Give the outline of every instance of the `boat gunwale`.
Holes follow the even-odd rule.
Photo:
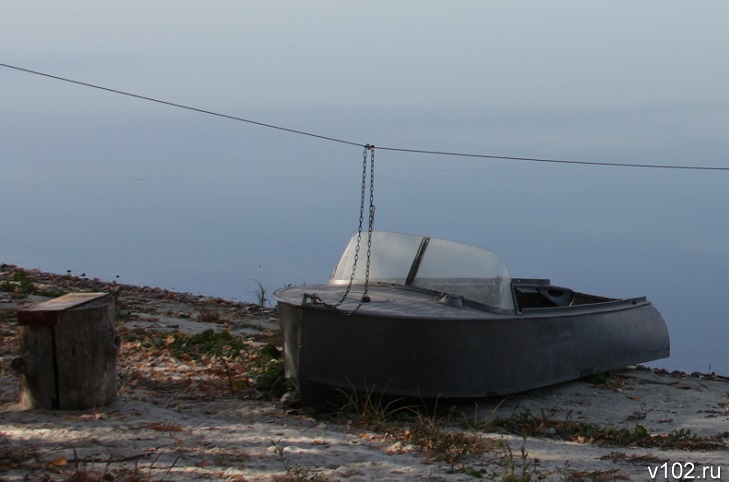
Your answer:
[[[594,313],[632,309],[654,304],[644,296],[625,298],[607,298],[603,301],[566,306],[535,307],[505,310],[473,301],[459,295],[455,295],[445,292],[391,282],[371,281],[369,286],[384,289],[392,289],[426,295],[433,297],[432,302],[442,304],[438,302],[438,298],[449,295],[463,299],[463,307],[449,306],[457,310],[470,309],[497,316],[493,319],[509,318],[550,317],[555,314],[566,315],[580,315],[586,313]],[[351,309],[343,309],[342,305],[337,306],[327,303],[309,303],[289,301],[281,298],[278,294],[290,289],[302,289],[306,286],[292,286],[279,289],[273,294],[278,301],[294,306],[327,311],[337,311],[350,315],[356,313],[378,318],[409,319],[417,317],[412,315],[395,313],[376,313],[366,310],[367,302],[360,304],[352,299],[351,303],[358,303]],[[305,288],[315,288],[304,294],[302,300],[316,294],[316,288],[328,288],[332,289],[343,285],[329,283],[318,285],[310,285]],[[484,316],[471,312],[467,315],[449,318],[451,321],[460,320],[482,320]],[[443,318],[439,315],[421,315],[417,318]],[[355,281],[352,286],[364,286],[365,283]],[[576,295],[595,296],[586,293],[574,292]]]

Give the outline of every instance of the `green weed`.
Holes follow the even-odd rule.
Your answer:
[[[10,281],[9,279],[0,284],[0,291],[2,291],[19,294],[24,296],[31,294],[35,291],[35,287],[32,281],[32,279],[29,273],[21,269],[17,269],[13,271]]]
[[[66,291],[56,288],[41,288],[34,283],[32,274],[22,269],[15,269],[12,274],[10,280],[6,280],[0,283],[0,291],[14,293],[23,296],[27,296],[31,294],[51,298],[59,297],[68,293]]]
[[[255,385],[258,390],[278,398],[288,391],[290,387],[284,373],[285,363],[281,353],[273,344],[266,344],[260,351],[257,366],[253,368]]]
[[[171,352],[175,357],[185,356],[195,358],[199,358],[204,355],[209,356],[220,356],[234,358],[238,356],[245,347],[241,340],[233,337],[228,331],[215,332],[213,329],[209,329],[195,335],[173,334],[174,339],[169,346]]]

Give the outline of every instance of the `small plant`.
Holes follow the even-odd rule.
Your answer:
[[[508,443],[502,439],[498,444],[501,450],[500,459],[501,457],[503,471],[501,475],[501,481],[508,482],[528,482],[534,480],[539,480],[539,475],[536,469],[536,463],[530,459],[526,447],[526,436],[524,436],[522,445],[519,454],[515,457],[512,449]]]
[[[359,392],[353,388],[349,391],[338,389],[339,399],[343,401],[343,404],[337,408],[336,413],[337,417],[360,423],[369,425],[380,426],[392,422],[397,415],[402,415],[408,413],[412,413],[412,407],[401,405],[402,401],[398,399],[392,400],[386,400],[383,393],[377,394],[375,387],[370,388],[366,388],[364,392]]]
[[[33,282],[33,278],[31,273],[22,269],[15,269],[12,274],[11,279],[0,283],[0,291],[15,293],[24,296],[34,294],[50,298],[58,297],[67,294],[66,291],[56,288],[40,288]]]
[[[0,291],[2,291],[24,295],[30,295],[36,290],[29,273],[21,269],[17,269],[13,271],[10,281],[4,281],[0,286]]]
[[[480,455],[492,450],[493,444],[490,440],[484,439],[482,434],[478,432],[451,430],[444,430],[434,416],[427,417],[419,414],[410,432],[409,437],[413,445],[425,452],[426,456],[435,460],[449,463],[452,472],[461,472],[479,478],[483,476],[483,472],[466,464],[467,458]]]
[[[144,376],[143,383],[161,390],[181,385],[196,386],[205,391],[216,390],[226,390],[233,398],[239,395],[272,398],[279,398],[292,389],[284,374],[284,362],[282,352],[271,342],[263,343],[224,331],[217,332],[212,328],[196,334],[151,332],[143,334],[136,332],[120,332],[127,349],[136,349],[148,357],[173,357],[208,376],[212,376],[216,383],[202,382],[194,377],[163,382],[155,377]],[[264,339],[275,339],[265,335]]]
[[[255,374],[254,379],[255,385],[258,390],[276,397],[280,397],[289,390],[289,386],[284,374],[285,363],[279,350],[273,344],[267,344],[260,350],[260,354],[258,366],[254,370]]]
[[[215,332],[212,328],[198,334],[192,335],[175,334],[170,338],[169,347],[172,354],[177,357],[186,357],[199,358],[204,355],[213,356],[237,357],[245,347],[239,338],[234,338],[228,331]]]
[[[253,294],[255,302],[259,307],[264,308],[268,306],[268,294],[271,288],[265,285],[261,281],[257,279],[253,279],[254,283],[255,283],[257,288],[253,291],[249,291],[249,294]]]
[[[555,433],[558,423],[550,418],[542,411],[540,415],[535,416],[528,410],[523,410],[514,414],[510,417],[498,417],[486,422],[483,428],[490,429],[498,429],[508,433],[525,436],[542,436],[551,433]]]
[[[593,384],[609,390],[618,390],[625,386],[625,378],[618,373],[611,371],[599,372],[587,378],[587,381]]]
[[[13,281],[17,282],[19,286],[20,293],[25,294],[31,294],[34,290],[34,286],[32,280],[30,276],[26,271],[20,270],[16,270],[13,274]]]

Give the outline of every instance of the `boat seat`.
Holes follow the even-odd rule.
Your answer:
[[[539,286],[537,289],[540,294],[556,306],[570,306],[572,302],[574,293],[571,289],[548,285],[546,286]]]

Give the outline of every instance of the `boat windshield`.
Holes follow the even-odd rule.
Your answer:
[[[511,280],[507,264],[499,255],[488,250],[454,242],[415,235],[376,231],[372,235],[369,275],[370,282],[392,283],[418,287],[462,297],[485,305],[505,310],[514,310],[514,305],[510,286]],[[354,282],[364,282],[367,268],[367,234],[363,232],[358,252],[357,234],[352,237],[330,280],[330,284],[348,284],[352,275],[356,257],[357,261],[354,277]]]

